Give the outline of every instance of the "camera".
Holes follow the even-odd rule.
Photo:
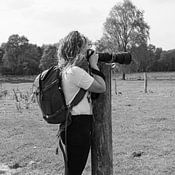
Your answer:
[[[98,61],[108,63],[114,63],[125,64],[127,65],[131,63],[132,57],[130,53],[128,52],[120,52],[115,54],[111,54],[111,53],[106,52],[104,53],[97,53],[98,55]],[[91,49],[89,49],[88,48],[86,57],[89,62],[89,59],[95,51]]]

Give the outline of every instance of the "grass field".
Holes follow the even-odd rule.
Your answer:
[[[114,175],[175,175],[175,86],[175,77],[174,73],[148,73],[148,93],[144,93],[143,74],[134,74],[126,75],[127,80],[123,81],[117,75],[117,94],[115,94],[114,80],[112,80],[112,114],[113,136],[113,157]],[[0,174],[19,175],[61,175],[63,171],[64,167],[61,151],[59,151],[59,155],[54,154],[57,146],[57,140],[56,136],[57,130],[57,126],[47,124],[43,120],[37,104],[33,102],[26,110],[26,101],[23,99],[17,104],[14,97],[13,88],[18,93],[17,89],[23,94],[30,94],[31,90],[31,83],[22,77],[18,78],[11,77],[7,79],[3,77],[1,79],[0,92],[6,90],[6,94],[0,96]],[[83,175],[90,175],[90,157]],[[16,105],[20,105],[19,110]]]

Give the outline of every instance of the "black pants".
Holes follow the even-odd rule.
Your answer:
[[[91,141],[91,128],[92,116],[90,115],[75,115],[77,116],[72,116],[72,121],[71,125],[68,126],[67,131],[67,145],[68,165],[69,175],[81,175],[85,167],[90,149]],[[64,130],[61,134],[61,137],[64,144],[65,144],[65,134]]]

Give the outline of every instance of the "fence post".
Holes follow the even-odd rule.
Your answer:
[[[144,92],[147,93],[147,74],[148,73],[144,72]]]
[[[115,94],[117,95],[118,94],[117,89],[117,76],[115,72]]]
[[[100,70],[104,73],[106,80],[107,89],[105,93],[100,95],[98,99],[94,101],[93,105],[93,109],[95,121],[93,123],[93,129],[92,144],[91,153],[92,175],[113,175],[113,161],[112,140],[112,132],[111,111],[111,65],[107,65],[103,63],[101,63],[100,68]]]

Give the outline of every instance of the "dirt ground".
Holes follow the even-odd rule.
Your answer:
[[[117,80],[117,94],[115,93],[114,80],[112,80],[112,114],[113,136],[113,175],[175,175],[175,88],[175,80],[167,80],[161,79],[157,80],[153,78],[148,81],[148,93],[144,93],[144,84],[142,78],[131,78],[124,81],[119,78]],[[48,124],[43,120],[37,104],[33,103],[26,110],[25,101],[20,101],[20,104],[16,103],[12,89],[19,89],[23,94],[31,92],[31,83],[4,82],[1,86],[1,90],[7,90],[7,94],[1,97],[0,98],[0,174],[13,175],[62,175],[64,167],[62,155],[60,149],[58,155],[55,154],[55,150],[58,142],[56,136],[57,130],[57,126]],[[91,175],[90,156],[83,175]],[[18,111],[16,105],[21,106]]]

